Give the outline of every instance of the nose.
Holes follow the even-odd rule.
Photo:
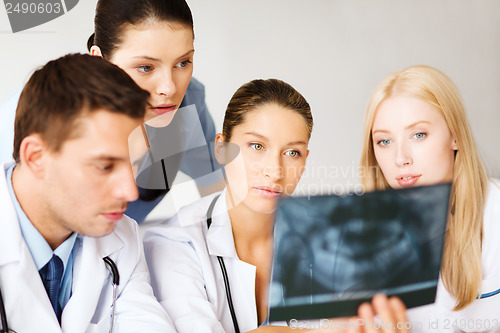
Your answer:
[[[273,181],[277,181],[282,178],[283,178],[284,171],[283,173],[283,167],[281,161],[281,155],[279,156],[271,155],[267,158],[265,162],[265,166],[264,170],[265,176]]]
[[[400,142],[397,146],[396,156],[395,160],[397,166],[401,167],[405,166],[410,165],[413,163],[412,157],[411,150],[407,142]]]
[[[121,173],[122,177],[117,177],[116,181],[116,185],[114,193],[116,198],[120,200],[129,202],[134,201],[138,198],[138,188],[134,179],[133,174],[131,167],[128,167]]]
[[[171,97],[175,95],[176,91],[176,87],[174,79],[171,71],[167,70],[158,73],[158,76],[156,82],[156,94],[162,96]]]

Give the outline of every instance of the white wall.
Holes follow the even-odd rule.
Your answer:
[[[462,92],[476,139],[491,175],[500,177],[500,157],[498,153],[500,116],[500,21],[497,16],[500,11],[500,2],[496,0],[411,0],[306,0],[260,0],[246,1],[224,0],[188,0],[194,14],[196,38],[195,76],[206,85],[208,106],[220,130],[225,107],[232,93],[242,84],[252,79],[275,77],[289,82],[307,98],[312,106],[316,124],[310,148],[309,166],[301,187],[311,190],[323,183],[324,190],[343,190],[357,183],[356,168],[360,157],[362,116],[369,94],[377,82],[388,73],[413,64],[427,64],[442,70],[452,78]],[[0,8],[0,62],[2,66],[0,84],[0,102],[22,87],[34,68],[68,52],[85,52],[87,39],[93,29],[93,13],[96,0],[81,0],[72,11],[53,21],[25,32],[12,34],[4,8]],[[338,183],[340,187],[325,187]]]

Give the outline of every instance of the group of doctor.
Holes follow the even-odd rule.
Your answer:
[[[0,146],[15,159],[4,164],[4,174],[0,179],[0,200],[4,215],[0,227],[0,283],[2,326],[17,332],[236,332],[258,331],[287,332],[293,328],[269,324],[267,297],[273,251],[273,216],[278,198],[291,195],[299,182],[306,160],[314,121],[307,100],[291,86],[277,79],[254,80],[239,87],[228,104],[221,133],[217,134],[204,102],[204,86],[193,78],[194,31],[190,9],[184,0],[99,0],[96,7],[95,32],[88,41],[90,55],[68,55],[50,62],[34,73],[21,93],[0,109],[2,119],[15,118],[1,134]],[[500,248],[493,240],[500,227],[500,183],[488,179],[476,148],[459,92],[447,76],[431,67],[416,66],[388,75],[372,93],[365,117],[362,167],[369,171],[361,181],[368,190],[406,187],[453,181],[450,218],[436,303],[407,311],[400,300],[379,295],[359,308],[358,315],[368,325],[347,325],[346,332],[408,332],[410,319],[416,332],[500,331],[496,310],[500,304],[500,268],[493,261]],[[198,123],[169,137],[183,146],[203,139],[211,153],[185,149],[175,167],[196,179],[201,195],[221,190],[179,210],[176,216],[147,231],[142,242],[135,221],[141,222],[168,192],[171,176],[164,189],[137,186],[129,158],[129,135],[138,129],[147,148],[161,136],[151,136],[151,119],[180,117],[184,106],[195,104]],[[224,172],[200,176],[200,165],[224,165]],[[143,170],[145,174],[165,170],[165,161],[160,159],[158,167]],[[458,319],[468,319],[465,328]],[[439,318],[438,326],[429,324]]]

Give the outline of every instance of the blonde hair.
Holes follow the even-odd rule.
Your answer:
[[[427,66],[412,66],[401,71],[393,73],[382,80],[370,97],[364,120],[363,135],[363,147],[361,161],[361,181],[367,190],[385,189],[389,186],[383,175],[375,157],[371,131],[376,111],[381,102],[393,96],[404,96],[419,99],[432,105],[442,114],[458,147],[455,157],[453,183],[450,204],[450,212],[441,270],[441,277],[445,287],[456,299],[455,310],[463,309],[475,300],[480,292],[482,278],[481,259],[483,214],[487,188],[487,178],[485,169],[478,152],[466,115],[464,106],[459,91],[450,78],[438,70]]]

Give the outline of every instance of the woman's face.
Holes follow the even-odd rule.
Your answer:
[[[428,103],[411,97],[397,96],[385,100],[381,103],[376,112],[372,128],[373,147],[376,159],[386,180],[392,188],[426,185],[452,181],[453,177],[455,151],[457,147],[444,118],[441,113]]]
[[[308,153],[309,134],[304,118],[298,113],[274,104],[266,104],[246,113],[244,122],[234,127],[229,142],[238,145],[240,149],[240,155],[225,167],[228,183],[228,191],[236,204],[242,203],[252,210],[263,213],[271,213],[275,211],[277,198],[291,195],[295,189],[302,175]],[[222,143],[223,137],[219,134],[215,140]]]
[[[183,25],[163,22],[144,26],[125,28],[121,36],[122,42],[114,53],[110,61],[120,67],[131,76],[140,87],[148,91],[151,95],[145,118],[146,121],[156,116],[171,113],[179,108],[191,78],[193,69],[193,57],[194,53],[192,29]]]

